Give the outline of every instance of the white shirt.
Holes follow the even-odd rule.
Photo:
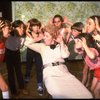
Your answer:
[[[35,42],[31,39],[27,37],[25,43],[24,42],[25,46],[26,46],[35,51],[40,53],[42,57],[43,61],[43,65],[46,64],[59,61],[60,62],[64,62],[64,58],[65,58],[69,57],[70,53],[68,50],[68,49],[67,45],[64,49],[61,49],[60,44],[57,45],[55,49],[51,49],[50,46],[47,46],[43,43],[33,43]]]

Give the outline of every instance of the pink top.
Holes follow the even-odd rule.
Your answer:
[[[94,48],[90,48],[91,50],[95,52],[96,56],[96,58],[94,59],[90,59],[86,54],[86,57],[84,59],[87,65],[89,66],[90,70],[93,70],[100,67],[100,57],[98,51]]]

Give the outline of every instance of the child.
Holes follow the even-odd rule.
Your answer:
[[[99,48],[100,48],[100,16],[98,15],[95,15],[91,16],[87,19],[86,26],[85,25],[87,33],[92,35],[95,40],[96,43]]]
[[[99,98],[100,100],[100,55],[99,57],[100,53],[99,55],[100,50],[97,46],[94,39],[93,38],[90,34],[83,33],[81,34],[76,37],[75,44],[75,52],[76,52],[81,55],[83,56],[84,60],[89,67],[90,70],[94,70],[94,75],[92,83],[91,90],[93,93],[95,98]]]
[[[75,42],[74,39],[80,34],[81,34],[84,28],[84,24],[81,22],[75,22],[71,27],[71,34],[70,32],[69,36],[66,37],[66,42],[68,45],[69,50],[71,51],[70,54],[69,58],[67,59],[75,59],[77,57],[82,57],[76,53],[75,54],[74,47]],[[88,69],[88,67],[85,63],[84,61],[83,75],[82,79],[82,83],[87,87],[88,87],[90,80],[90,73]]]
[[[43,78],[42,73],[42,67],[43,67],[41,55],[37,52],[34,51],[27,47],[26,59],[26,63],[25,78],[25,82],[28,83],[30,79],[31,71],[33,63],[33,60],[35,64],[36,74],[37,83],[39,95],[42,96],[43,94],[43,84],[42,80],[43,82],[42,76]],[[35,40],[36,43],[38,43],[42,42],[43,37],[43,33],[41,32],[40,31],[41,26],[41,22],[34,18],[30,19],[28,22],[28,26],[26,27],[30,27],[29,28],[26,33],[28,36],[34,40]]]
[[[69,21],[67,17],[62,17],[61,15],[57,14],[48,22],[52,25],[53,25],[58,28],[58,30],[61,36],[62,34],[64,41],[65,43],[66,41],[66,36],[69,35],[69,34],[71,31],[72,22]]]
[[[28,93],[25,89],[25,85],[24,83],[23,76],[21,68],[21,63],[20,50],[21,46],[22,48],[22,43],[23,41],[21,37],[23,36],[24,32],[24,23],[20,20],[15,20],[12,24],[12,29],[9,36],[8,36],[6,41],[5,44],[5,60],[7,68],[8,76],[9,89],[10,89],[12,97],[14,96],[18,96],[18,92],[23,93],[21,94],[27,95]],[[16,83],[16,79],[17,77],[17,81],[19,88],[18,86],[19,90],[17,88]]]
[[[5,20],[4,21],[1,17],[0,19],[0,67],[2,67],[2,64],[4,60],[5,52],[5,42],[6,38],[5,40],[6,36],[3,34],[3,30],[7,28],[9,31],[10,26],[11,26],[9,21]],[[10,98],[8,85],[7,84],[4,78],[0,72],[0,88],[2,92],[2,98],[5,99],[9,99]],[[8,30],[7,33],[8,35]]]
[[[93,15],[89,17],[88,17],[86,21],[85,28],[85,32],[88,32],[86,33],[91,34],[95,41],[97,46],[100,48],[100,16],[98,15]]]

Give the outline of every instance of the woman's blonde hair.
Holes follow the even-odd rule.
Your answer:
[[[43,31],[44,32],[48,32],[55,40],[57,38],[58,34],[58,28],[53,25],[47,24],[49,25],[44,26]]]

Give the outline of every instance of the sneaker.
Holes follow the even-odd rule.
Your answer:
[[[27,83],[30,81],[30,77],[25,77],[24,82]]]
[[[41,97],[43,94],[43,87],[42,86],[38,86],[38,92]]]

